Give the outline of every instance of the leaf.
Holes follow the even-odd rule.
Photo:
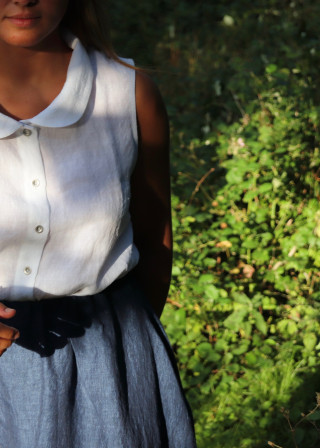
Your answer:
[[[266,68],[265,71],[266,69],[266,73],[271,74],[277,71],[278,69],[277,65],[273,64],[269,64]]]
[[[295,438],[295,442],[298,444],[299,444],[304,440],[306,432],[306,430],[302,428],[298,427],[297,429],[296,427],[294,434]]]
[[[317,338],[315,334],[313,333],[307,333],[307,334],[303,336],[303,343],[306,348],[308,351],[312,351],[315,347],[317,343]]]
[[[320,420],[320,411],[315,411],[315,412],[309,415],[309,417],[308,415],[306,419],[311,421],[315,421]]]
[[[235,302],[245,305],[249,306],[251,305],[251,301],[247,295],[243,293],[238,292],[234,292],[232,296]]]
[[[255,320],[255,323],[256,327],[262,334],[266,335],[267,333],[267,325],[263,317],[258,311],[254,310],[253,309],[252,314]]]
[[[258,209],[256,213],[256,216],[255,220],[257,223],[261,223],[265,221],[268,215],[268,210],[262,209]]]
[[[243,201],[246,203],[250,202],[253,199],[257,196],[257,192],[255,189],[254,191],[248,190],[250,191],[246,192],[243,198]]]
[[[250,323],[246,321],[242,323],[243,336],[245,337],[249,337],[251,335],[252,331],[252,327],[251,323]]]
[[[181,308],[181,309],[175,311],[174,316],[175,324],[181,327],[185,328],[186,322],[186,313],[185,309]]]
[[[252,366],[256,365],[257,361],[257,357],[252,351],[248,353],[246,353],[245,358],[247,363]]]
[[[232,168],[228,173],[227,172],[226,179],[229,184],[236,184],[240,183],[243,179],[244,173],[239,171],[240,170],[236,168]]]
[[[258,192],[261,194],[263,194],[272,190],[273,188],[272,183],[265,183],[261,185],[260,185],[258,189]]]
[[[276,346],[277,344],[278,343],[274,340],[269,338],[267,339],[265,339],[264,343],[269,345],[272,346]]]
[[[297,330],[297,326],[295,322],[291,320],[289,320],[287,324],[287,330],[290,336],[291,335],[295,335],[298,329]]]
[[[223,339],[219,339],[215,344],[215,349],[218,351],[225,351],[228,347],[228,346],[227,342]]]
[[[242,247],[249,249],[257,249],[255,248],[259,247],[259,241],[256,239],[248,238],[242,243]]]
[[[200,357],[207,361],[212,362],[217,362],[221,357],[221,355],[215,351],[214,347],[209,343],[207,342],[203,342],[198,345],[197,348]]]
[[[195,218],[197,222],[202,223],[209,219],[211,219],[211,214],[207,213],[197,213],[196,215],[195,213]]]
[[[269,249],[257,249],[252,253],[252,257],[259,265],[262,264],[267,263],[265,262],[269,261],[270,257]]]
[[[202,274],[199,278],[199,283],[205,284],[206,283],[212,283],[214,280],[214,276],[210,273],[205,273],[207,274]]]
[[[213,285],[206,285],[204,291],[205,289],[205,294],[208,298],[213,300],[218,299],[220,294],[219,293],[219,289],[217,288]]]
[[[245,307],[235,311],[223,322],[224,326],[235,331],[239,331],[241,324],[248,313],[248,311]]]
[[[272,182],[273,190],[276,191],[280,188],[283,184],[281,180],[277,178],[273,178]]]
[[[248,348],[250,344],[250,342],[249,341],[245,341],[238,347],[233,349],[232,352],[232,353],[236,355],[240,355],[246,352],[247,352]]]
[[[174,265],[176,266],[173,266],[172,271],[172,276],[177,276],[181,274],[181,270],[178,266]]]

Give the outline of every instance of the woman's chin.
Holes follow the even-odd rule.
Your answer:
[[[5,28],[1,29],[1,24],[0,27],[0,46],[2,43],[6,46],[18,47],[25,48],[36,48],[48,46],[48,48],[52,46],[54,39],[60,36],[59,29],[55,27],[52,29],[47,26],[41,26],[37,23],[22,23],[21,26],[16,26],[10,22]]]

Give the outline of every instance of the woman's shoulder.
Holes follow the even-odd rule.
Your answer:
[[[157,86],[150,76],[140,70],[136,70],[136,82],[135,86],[137,115],[139,127],[149,131],[150,137],[156,129],[162,128],[162,132],[167,130],[168,126],[168,122],[166,110],[161,94]]]

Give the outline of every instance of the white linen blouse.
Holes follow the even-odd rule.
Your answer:
[[[135,71],[107,58],[99,52],[93,51],[88,53],[77,38],[69,35],[68,42],[73,51],[65,83],[60,93],[46,109],[31,119],[18,121],[0,113],[0,300],[38,300],[61,296],[80,296],[94,294],[104,289],[116,279],[124,275],[138,263],[138,252],[134,245],[129,211],[130,193],[130,178],[137,155],[137,135],[135,93]]]

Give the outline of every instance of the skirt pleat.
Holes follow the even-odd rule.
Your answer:
[[[21,337],[0,357],[0,448],[192,448],[196,447],[191,412],[184,396],[173,353],[165,333],[157,317],[146,302],[133,277],[129,275],[115,283],[102,293],[86,297],[68,297],[37,302],[9,302],[9,306],[18,310],[16,316],[6,323],[19,328]]]

